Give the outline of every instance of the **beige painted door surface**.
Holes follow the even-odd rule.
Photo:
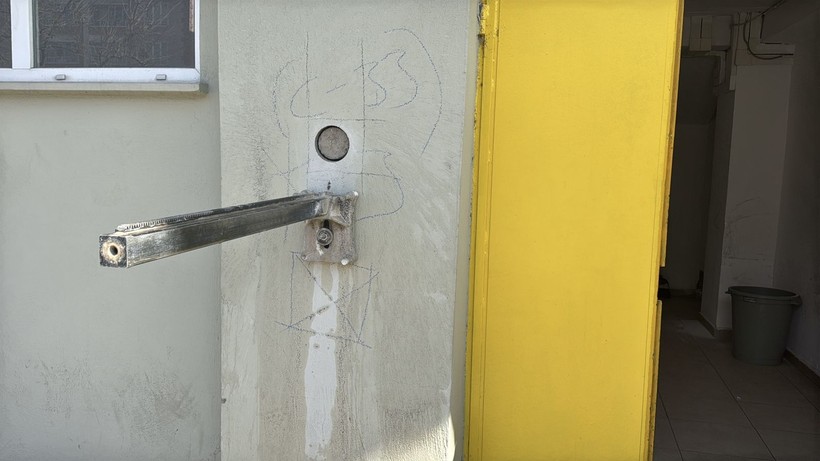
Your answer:
[[[302,226],[296,225],[224,244],[222,248],[222,455],[225,460],[280,459],[444,459],[454,454],[460,437],[463,376],[450,370],[463,370],[463,340],[469,218],[468,201],[472,123],[474,72],[475,34],[475,15],[466,1],[416,1],[219,2],[220,101],[223,205],[286,196],[302,191],[359,192],[356,231],[359,260],[348,266],[303,262],[298,256],[303,241]],[[315,153],[315,135],[325,126],[339,126],[350,136],[350,151],[343,160],[331,164]]]

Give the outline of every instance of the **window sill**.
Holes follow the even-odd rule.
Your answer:
[[[165,94],[188,95],[194,96],[207,94],[209,86],[205,83],[184,83],[162,82],[139,83],[121,82],[116,83],[88,82],[30,82],[0,81],[0,94],[5,93],[27,92],[66,93],[122,94]]]

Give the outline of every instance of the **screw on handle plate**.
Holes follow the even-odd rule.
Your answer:
[[[357,257],[354,240],[355,206],[359,194],[355,192],[341,196],[332,196],[327,215],[322,218],[309,220],[306,225],[304,248],[301,256],[303,260],[315,262],[331,262],[346,265],[355,261]]]

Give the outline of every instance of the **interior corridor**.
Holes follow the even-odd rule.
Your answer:
[[[663,305],[655,444],[655,460],[717,460],[734,461],[750,459],[775,460],[820,460],[820,388],[791,363],[784,360],[780,366],[756,366],[743,363],[732,357],[731,342],[716,340],[698,320],[699,300],[695,298],[671,298],[663,301]]]

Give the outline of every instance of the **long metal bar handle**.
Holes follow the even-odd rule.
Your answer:
[[[354,192],[344,196],[308,193],[282,198],[176,216],[117,226],[114,233],[101,235],[99,240],[100,265],[108,267],[126,268],[211,245],[304,221],[324,223],[308,225],[308,229],[328,229],[323,233],[332,232],[331,227],[348,235],[340,241],[348,244],[348,248],[335,249],[332,253],[329,245],[317,244],[315,235],[308,238],[312,245],[307,245],[302,257],[306,260],[317,261],[334,261],[330,253],[345,263],[355,259],[355,250],[352,245],[353,207],[358,194]]]

